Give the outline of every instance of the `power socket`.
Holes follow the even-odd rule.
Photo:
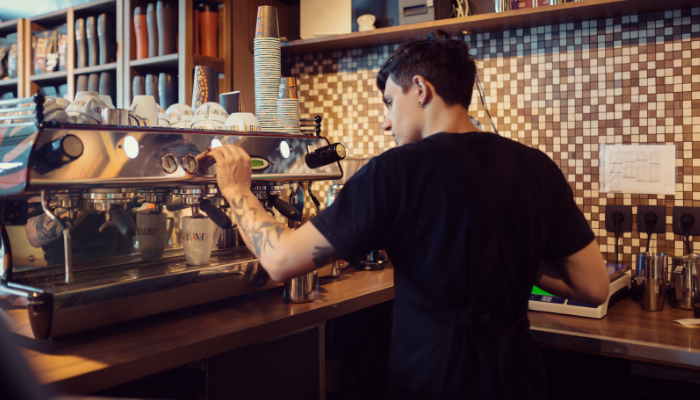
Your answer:
[[[606,205],[605,212],[605,227],[608,232],[615,232],[615,225],[613,219],[613,214],[620,211],[623,215],[623,220],[621,226],[620,232],[632,232],[633,222],[632,206],[620,205]]]
[[[672,213],[673,217],[672,222],[673,232],[678,235],[683,235],[683,228],[680,220],[683,215],[688,214],[694,217],[694,224],[690,228],[690,235],[695,236],[700,235],[700,207],[685,207],[675,206]]]
[[[641,233],[646,233],[646,227],[645,218],[646,214],[650,212],[654,213],[657,217],[657,221],[651,233],[662,233],[666,232],[666,223],[665,206],[660,206],[640,205],[637,209],[637,230]]]

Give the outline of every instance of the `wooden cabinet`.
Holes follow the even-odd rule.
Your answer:
[[[143,59],[137,59],[136,50],[136,41],[133,16],[135,7],[145,7],[154,0],[124,0],[124,36],[126,60],[122,83],[122,89],[125,96],[125,101],[119,105],[126,107],[130,104],[133,97],[132,83],[135,76],[168,72],[177,76],[178,92],[178,102],[191,105],[193,81],[193,70],[196,65],[203,65],[214,66],[219,74],[219,93],[231,90],[231,14],[231,0],[214,0],[219,6],[218,57],[210,57],[194,54],[194,11],[196,2],[192,0],[185,0],[173,1],[173,6],[177,6],[178,14],[178,29],[177,38],[178,48],[176,53]]]
[[[26,21],[23,19],[17,19],[0,23],[0,37],[4,37],[13,33],[18,33],[18,49],[17,66],[18,76],[14,78],[0,80],[0,96],[8,92],[14,93],[15,97],[21,97],[23,89],[22,82],[23,75],[22,72],[24,67],[23,60],[20,56],[25,51],[23,47],[24,43],[19,40],[21,36],[20,32],[23,32]]]
[[[23,50],[21,54],[23,61],[23,67],[20,79],[23,89],[19,95],[25,97],[31,95],[43,86],[52,86],[67,85],[67,94],[70,98],[74,97],[76,90],[76,80],[77,76],[108,71],[114,71],[114,77],[117,81],[116,98],[112,100],[121,105],[123,96],[120,81],[123,74],[123,52],[122,48],[123,36],[121,30],[117,28],[123,24],[122,19],[123,5],[122,0],[98,0],[92,2],[27,19],[20,33],[20,40],[23,44]],[[76,55],[75,22],[78,18],[95,17],[103,13],[109,14],[115,21],[114,25],[116,44],[116,61],[108,64],[81,68],[77,68]],[[67,25],[66,70],[34,75],[34,52],[32,48],[32,33],[39,31],[52,28],[63,24]]]

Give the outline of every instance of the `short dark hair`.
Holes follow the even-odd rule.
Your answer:
[[[421,75],[434,86],[437,93],[445,102],[449,106],[459,104],[468,110],[471,100],[476,73],[476,67],[473,56],[469,52],[469,46],[465,41],[452,39],[444,30],[436,30],[422,37],[411,39],[400,46],[389,58],[379,71],[377,78],[377,85],[380,91],[384,93],[387,81],[390,77],[405,93],[412,85],[414,75]]]

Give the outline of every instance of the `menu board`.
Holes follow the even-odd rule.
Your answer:
[[[676,146],[665,144],[661,145],[641,144],[610,144],[601,146],[600,155],[600,163],[602,170],[600,177],[600,192],[615,193],[644,194],[671,195],[675,194],[676,170]]]

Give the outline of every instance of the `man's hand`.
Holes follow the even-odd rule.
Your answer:
[[[217,183],[222,194],[226,199],[237,198],[243,193],[249,192],[251,187],[252,165],[249,155],[241,148],[235,145],[228,145],[212,149],[208,152],[208,156],[216,161],[217,167]]]

